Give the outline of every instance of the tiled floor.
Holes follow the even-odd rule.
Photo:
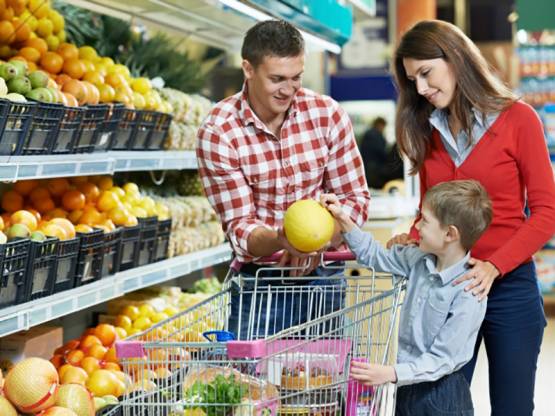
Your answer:
[[[548,321],[548,325],[545,330],[543,343],[539,359],[535,395],[535,408],[534,416],[551,416],[555,415],[555,391],[554,387],[555,383],[555,317],[551,317]],[[476,370],[472,385],[472,394],[474,402],[476,416],[486,416],[490,414],[487,373],[487,362],[484,349],[482,348],[478,361]]]

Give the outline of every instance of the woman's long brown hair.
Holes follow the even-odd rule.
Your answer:
[[[500,82],[493,74],[488,64],[474,43],[457,27],[447,22],[436,20],[419,22],[403,35],[394,55],[394,77],[399,93],[396,118],[396,137],[400,152],[408,157],[411,163],[411,174],[417,174],[425,160],[431,138],[432,129],[428,120],[435,107],[417,92],[416,84],[408,79],[403,63],[404,58],[423,60],[442,58],[450,65],[456,80],[454,100],[450,108],[471,140],[471,133],[473,117],[473,107],[486,116],[503,110],[513,103],[517,98],[510,89]]]

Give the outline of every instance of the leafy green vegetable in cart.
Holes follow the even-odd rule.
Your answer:
[[[233,408],[241,403],[242,398],[247,392],[246,387],[236,379],[235,375],[231,375],[226,377],[222,375],[217,375],[214,380],[208,383],[197,381],[184,393],[185,406],[201,408],[205,412],[207,416],[226,416],[231,414]]]

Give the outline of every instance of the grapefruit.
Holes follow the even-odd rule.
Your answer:
[[[60,386],[57,397],[56,404],[58,406],[64,407],[73,411],[78,416],[94,416],[95,414],[94,403],[90,394],[84,386],[79,384],[68,384]]]
[[[330,240],[334,231],[334,220],[330,213],[317,201],[310,199],[298,201],[292,204],[287,210],[284,217],[284,229],[285,235],[289,243],[296,249],[302,252],[310,252],[322,249]]]
[[[5,398],[1,396],[0,397],[0,415],[5,416],[17,416],[18,414],[16,410],[10,402]]]
[[[50,361],[40,358],[33,357],[24,360],[15,365],[10,371],[6,377],[4,387],[4,394],[22,413],[35,413],[48,408],[54,405],[59,381],[57,370]]]

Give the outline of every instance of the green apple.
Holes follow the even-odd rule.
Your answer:
[[[13,60],[9,62],[12,66],[16,68],[16,75],[14,76],[20,76],[22,77],[26,75],[28,70],[28,66],[27,63],[20,60]]]
[[[24,76],[16,76],[8,81],[7,84],[9,91],[24,95],[27,95],[31,90],[31,84],[29,80]]]
[[[0,65],[0,77],[7,81],[8,80],[16,76],[18,73],[17,69],[10,63],[3,63],[1,64]]]
[[[49,77],[46,72],[39,70],[37,70],[33,72],[28,76],[30,82],[33,89],[47,87],[48,83]]]
[[[30,238],[31,240],[40,242],[45,241],[47,237],[46,236],[43,232],[39,231],[35,231],[30,234]]]
[[[7,234],[8,240],[11,240],[17,238],[25,238],[29,237],[30,233],[29,229],[26,225],[22,224],[13,224],[8,230]]]

